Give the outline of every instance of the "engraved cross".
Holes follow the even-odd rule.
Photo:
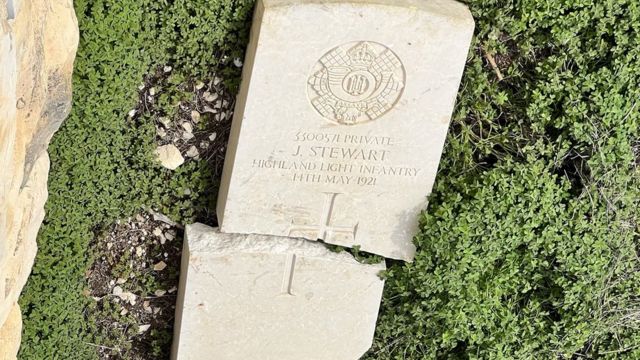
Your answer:
[[[343,226],[331,225],[332,218],[335,202],[337,197],[341,193],[325,193],[325,199],[323,209],[321,215],[319,224],[315,225],[311,225],[297,224],[292,221],[289,231],[289,236],[292,236],[293,233],[300,232],[312,231],[317,233],[316,239],[326,240],[329,235],[336,234],[347,234],[351,235],[353,240],[355,240],[358,224],[357,222],[354,226]]]
[[[296,265],[297,256],[294,254],[290,254],[286,257],[281,288],[281,295],[287,295],[294,296],[293,292],[292,292],[294,273]]]

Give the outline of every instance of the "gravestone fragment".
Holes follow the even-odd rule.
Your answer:
[[[385,268],[384,263],[369,265],[358,263],[350,254],[331,252],[319,243],[298,239],[258,235],[244,235],[224,234],[213,228],[200,224],[186,226],[178,300],[172,359],[187,360],[223,359],[228,360],[262,359],[267,360],[354,360],[360,358],[371,345],[384,283],[377,274]]]
[[[415,250],[411,240],[417,229],[418,213],[426,207],[427,197],[433,185],[474,28],[474,22],[466,6],[451,0],[351,0],[263,0],[258,2],[230,139],[218,201],[218,216],[222,231],[229,233],[253,233],[306,238],[344,246],[358,245],[362,250],[397,259],[412,260]]]

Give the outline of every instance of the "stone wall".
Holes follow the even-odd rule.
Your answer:
[[[0,0],[0,170],[0,274],[0,360],[15,358],[20,339],[21,321],[17,300],[30,272],[37,248],[36,237],[44,215],[44,206],[47,196],[47,180],[49,168],[49,159],[46,149],[53,134],[68,114],[71,106],[71,77],[78,40],[78,26],[71,0]]]

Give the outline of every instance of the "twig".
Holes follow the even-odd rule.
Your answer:
[[[616,350],[601,352],[600,355],[614,354],[626,352],[640,347],[640,345],[634,345],[636,346],[632,346]]]
[[[486,57],[497,76],[498,77],[498,81],[503,81],[504,77],[497,64],[493,55],[487,51],[483,46],[482,50],[485,56]]]

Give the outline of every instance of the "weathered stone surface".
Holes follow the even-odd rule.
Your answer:
[[[474,22],[466,6],[451,0],[263,0],[258,2],[230,139],[218,203],[218,215],[222,232],[253,233],[321,239],[329,243],[347,246],[359,245],[361,249],[391,258],[412,260],[415,250],[411,240],[417,229],[418,214],[425,206],[434,181],[474,28]]]
[[[254,235],[223,234],[204,224],[187,225],[176,316],[174,344],[172,358],[182,360],[234,359],[295,360],[305,359],[322,360],[357,360],[371,345],[384,283],[378,276],[385,264],[365,265],[359,263],[349,254],[331,252],[321,244],[301,239]]]
[[[18,304],[14,304],[10,310],[9,314],[0,330],[0,360],[11,360],[16,358],[15,356],[18,351],[20,343],[22,325],[20,309]]]
[[[46,150],[50,139],[69,112],[71,101],[71,75],[78,39],[78,28],[71,0],[32,0],[28,1],[6,0],[0,2],[0,165],[2,172],[0,176],[0,333],[0,359],[11,359],[15,357],[20,338],[20,314],[16,302],[29,274],[36,251],[36,236],[44,215],[43,207],[47,197],[46,187],[49,165],[49,159]]]

